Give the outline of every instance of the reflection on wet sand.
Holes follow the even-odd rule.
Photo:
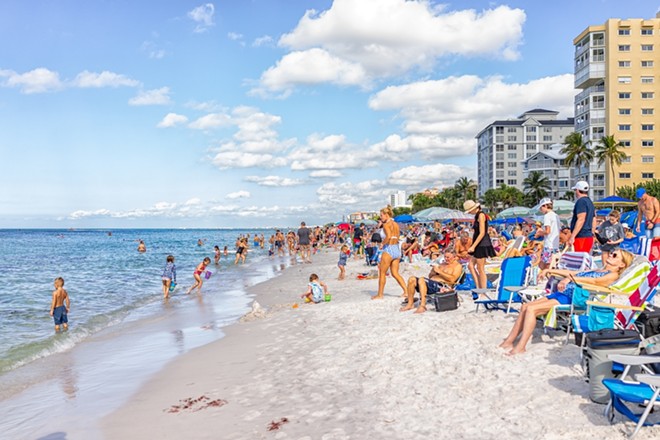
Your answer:
[[[64,393],[65,393],[68,399],[72,399],[75,398],[78,390],[77,382],[78,380],[78,375],[75,369],[70,364],[62,368],[58,376],[60,381],[60,384]]]

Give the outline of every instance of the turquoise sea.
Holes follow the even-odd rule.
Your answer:
[[[267,257],[267,249],[253,248],[251,237],[247,265],[234,266],[234,243],[239,234],[264,234],[267,240],[273,230],[126,229],[112,230],[0,230],[0,355],[0,376],[35,360],[69,350],[97,333],[117,325],[163,314],[176,307],[184,307],[194,294],[186,297],[185,291],[193,282],[192,271],[207,255],[212,260],[209,270],[214,273],[203,285],[202,296],[215,304],[210,321],[215,323],[233,319],[245,310],[249,300],[235,290],[242,287],[246,277],[271,277],[279,268]],[[55,277],[63,277],[71,300],[68,332],[55,334],[49,310]],[[176,259],[178,285],[165,311],[162,297],[161,278],[166,258],[171,253]],[[229,257],[222,256],[219,266],[213,264],[213,245],[229,248]],[[138,253],[136,249],[140,238],[147,246],[147,253]],[[202,247],[197,245],[198,238],[206,241]]]

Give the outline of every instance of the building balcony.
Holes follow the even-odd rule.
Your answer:
[[[575,80],[574,84],[575,88],[584,89],[594,86],[605,78],[605,63],[597,62],[588,63],[588,64],[575,71]]]

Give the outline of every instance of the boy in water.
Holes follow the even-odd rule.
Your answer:
[[[53,291],[50,312],[50,316],[54,317],[55,329],[56,332],[60,330],[60,325],[62,325],[63,330],[68,330],[68,319],[67,315],[70,308],[70,300],[67,291],[63,288],[64,284],[63,278],[59,277],[55,279],[54,284],[55,290]]]

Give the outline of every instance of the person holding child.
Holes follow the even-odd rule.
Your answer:
[[[633,262],[634,254],[619,249],[608,254],[607,261],[602,269],[585,271],[580,272],[567,270],[549,269],[542,270],[539,274],[539,280],[551,275],[555,275],[563,278],[557,285],[557,291],[531,302],[523,304],[517,319],[509,334],[499,346],[511,350],[506,354],[513,355],[525,352],[525,348],[536,326],[538,317],[546,314],[555,306],[560,304],[567,305],[572,303],[573,294],[576,284],[587,283],[603,286],[608,286],[618,280],[621,274]]]
[[[312,273],[309,278],[309,282],[308,287],[306,292],[301,295],[301,298],[305,298],[305,302],[312,302],[316,304],[324,301],[324,295],[328,293],[328,289],[326,284],[320,280],[317,274]]]

